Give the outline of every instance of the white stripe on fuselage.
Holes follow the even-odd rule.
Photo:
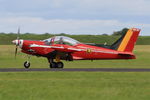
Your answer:
[[[50,48],[59,48],[63,49],[65,47],[60,46],[62,47],[55,46],[51,46],[41,45],[32,44],[32,45],[29,46],[32,47],[37,47]]]
[[[62,46],[61,47],[55,46],[51,46],[41,45],[33,44],[29,46],[32,47],[36,47],[49,48],[57,48],[60,49],[58,48],[63,49],[65,48]],[[91,52],[102,53],[116,54],[118,54],[118,52],[104,51],[92,49],[91,48]],[[70,48],[66,48],[69,50],[82,51],[88,51],[86,50],[90,48],[79,49],[71,48]]]

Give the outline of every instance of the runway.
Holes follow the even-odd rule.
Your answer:
[[[51,72],[55,72],[57,71],[64,72],[150,72],[150,69],[148,68],[71,68],[57,69],[42,68],[32,68],[28,69],[22,68],[0,68],[0,72],[36,72],[34,71],[39,72],[47,72],[45,71],[49,72],[47,71]]]

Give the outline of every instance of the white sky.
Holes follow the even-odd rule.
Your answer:
[[[46,33],[44,32],[53,33],[57,33],[80,34],[104,34],[102,33],[112,34],[114,30],[115,31],[121,30],[121,29],[125,27],[129,28],[132,27],[136,27],[142,29],[141,35],[150,35],[150,0],[0,0],[0,32],[16,32],[18,27],[20,26],[23,33],[29,32],[34,33]]]

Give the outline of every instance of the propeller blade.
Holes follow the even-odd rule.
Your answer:
[[[15,53],[15,59],[16,57],[18,49],[18,46],[16,44]]]
[[[20,34],[20,26],[18,29],[17,36],[17,40],[21,39],[19,38]]]
[[[16,43],[15,54],[15,60],[16,58],[18,50],[18,47],[19,43]],[[19,38],[20,34],[20,26],[18,29],[17,35],[17,39],[18,41],[16,42],[19,42],[20,36]]]

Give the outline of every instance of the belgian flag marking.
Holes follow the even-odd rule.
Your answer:
[[[124,51],[130,39],[133,34],[133,30],[131,29],[129,30],[128,31],[120,45],[118,49],[118,51]]]
[[[87,50],[87,53],[91,53],[92,51],[89,47]]]

